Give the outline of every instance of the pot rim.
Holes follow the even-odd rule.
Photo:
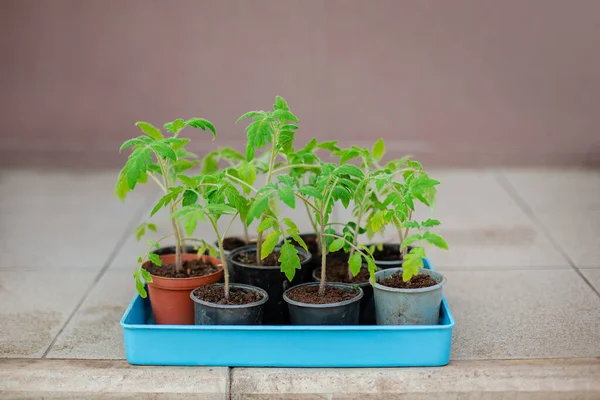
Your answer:
[[[398,260],[379,260],[374,258],[374,262],[377,264],[385,266],[400,265],[400,267],[403,261],[403,260],[399,258]],[[374,243],[370,243],[366,244],[367,247],[381,243],[382,243],[384,247],[391,247],[400,246],[400,244],[396,242],[372,242]],[[411,248],[412,250],[412,246],[408,246],[409,252]]]
[[[202,285],[198,287],[193,289],[190,293],[190,297],[194,302],[208,307],[226,309],[236,309],[251,308],[263,305],[268,301],[269,297],[268,293],[263,289],[255,286],[243,284],[233,283],[229,284],[230,288],[240,288],[260,293],[264,297],[260,300],[252,303],[236,305],[220,304],[211,303],[201,299],[194,295],[194,291],[200,287],[211,286],[217,286],[221,287],[224,286],[224,283],[216,283],[214,284],[206,285]]]
[[[344,306],[361,300],[364,296],[364,292],[360,286],[356,285],[340,283],[334,283],[326,282],[326,286],[331,286],[340,288],[344,289],[347,288],[358,289],[359,293],[358,295],[350,299],[340,302],[324,304],[317,304],[298,302],[289,298],[288,293],[297,288],[304,286],[319,286],[319,283],[310,282],[294,286],[286,290],[283,294],[283,298],[288,304],[300,307],[311,308],[316,308],[321,309],[337,307]]]
[[[435,274],[439,275],[442,279],[438,284],[431,286],[423,288],[408,289],[404,288],[394,288],[383,285],[378,282],[378,278],[377,274],[381,274],[380,276],[387,272],[392,275],[403,270],[403,268],[395,268],[387,269],[376,272],[375,276],[376,282],[374,286],[375,289],[384,290],[384,291],[400,293],[420,293],[432,291],[442,288],[445,284],[446,280],[445,276],[438,272],[426,269],[422,269],[419,271],[427,271],[426,273],[430,275]]]
[[[242,247],[238,248],[230,252],[227,257],[227,261],[239,267],[261,270],[279,270],[282,268],[279,266],[259,266],[249,265],[241,262],[234,259],[234,257],[240,253],[245,252],[256,252],[256,244],[252,244]],[[312,258],[312,254],[306,251],[302,248],[297,246],[293,246],[306,258],[300,262],[301,266],[303,267],[309,263]],[[276,250],[281,248],[281,244],[274,247]]]
[[[210,274],[204,275],[185,278],[174,278],[164,277],[156,275],[150,274],[154,280],[155,278],[159,280],[170,281],[175,281],[182,282],[211,277],[218,274],[223,273],[224,266],[222,261],[218,259],[208,255],[197,256],[197,257],[205,260],[208,259],[218,270],[215,272]],[[219,261],[221,264],[216,264],[213,260]],[[141,266],[147,263],[152,261],[148,260]],[[191,254],[190,252],[185,254]]]

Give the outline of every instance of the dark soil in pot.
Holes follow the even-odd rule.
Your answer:
[[[319,285],[313,286],[302,286],[292,289],[287,295],[290,299],[299,302],[310,304],[328,304],[342,302],[349,300],[357,296],[360,292],[356,291],[350,291],[341,289],[337,287],[326,286],[324,295],[319,295]]]
[[[369,281],[370,275],[365,264],[356,276],[348,279],[348,262],[340,259],[328,259],[326,271],[326,282],[334,282],[345,283],[359,286],[365,293],[360,305],[360,324],[365,325],[375,325],[375,311],[373,297],[373,287]],[[313,276],[314,281],[319,282],[321,275],[321,268],[314,269]]]
[[[264,316],[263,320],[264,324],[272,324],[276,325],[289,323],[289,319],[288,308],[283,299],[283,293],[290,287],[301,283],[302,275],[302,270],[306,269],[311,259],[311,255],[301,248],[297,248],[301,263],[302,269],[297,271],[293,281],[289,282],[284,274],[280,271],[279,254],[279,250],[277,247],[273,253],[263,260],[262,266],[256,265],[256,245],[251,245],[235,250],[228,256],[228,264],[233,268],[236,278],[236,282],[254,286],[264,289],[268,293],[269,299],[264,309]]]
[[[227,237],[223,240],[223,244],[224,250],[229,251],[229,252],[242,247],[246,246],[251,243],[246,242],[243,238],[237,237]]]
[[[416,289],[430,287],[439,283],[430,276],[423,274],[419,274],[412,277],[409,281],[405,282],[402,277],[402,274],[397,273],[379,282],[378,283],[384,286],[393,288],[404,289]]]
[[[290,320],[293,325],[356,325],[359,323],[360,307],[360,302],[363,297],[363,292],[361,287],[338,283],[327,283],[325,287],[325,295],[319,294],[319,283],[306,283],[290,289],[284,293],[284,299],[288,305],[290,314]]]
[[[206,285],[198,288],[193,291],[193,294],[199,299],[213,304],[230,305],[240,305],[253,303],[261,300],[264,296],[260,295],[260,293],[242,288],[236,287],[230,287],[229,299],[225,300],[224,287],[211,286]]]
[[[190,297],[194,303],[195,325],[256,325],[262,323],[264,306],[270,296],[262,289],[248,285],[238,284],[230,284],[229,299],[225,300],[224,284],[214,284],[197,288],[191,292]]]
[[[176,265],[173,263],[158,266],[151,262],[143,264],[143,266],[151,275],[169,278],[185,278],[203,276],[217,272],[219,269],[209,262],[203,259],[195,259],[191,260],[184,260],[182,263],[182,268],[181,272],[176,272]]]

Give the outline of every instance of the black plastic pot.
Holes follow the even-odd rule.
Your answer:
[[[302,270],[306,269],[311,260],[311,255],[301,248],[297,248],[300,256],[305,258],[301,263],[302,269],[296,272],[296,276],[292,282],[289,282],[286,277],[280,270],[280,266],[253,266],[242,263],[236,260],[236,256],[242,253],[256,253],[256,245],[251,245],[237,249],[231,252],[226,263],[231,264],[236,277],[236,282],[261,288],[265,290],[269,295],[269,299],[264,308],[264,313],[263,322],[267,325],[276,325],[287,324],[289,320],[288,308],[283,299],[283,293],[289,288],[301,283]]]
[[[375,309],[373,297],[373,287],[369,281],[363,283],[349,284],[345,283],[348,285],[356,286],[360,287],[363,291],[363,297],[360,303],[360,314],[359,321],[361,325],[375,325],[376,321],[375,314]],[[315,282],[320,282],[320,275],[322,269],[318,268],[313,271],[312,277]],[[368,268],[365,264],[362,268]]]
[[[351,299],[341,302],[326,304],[314,304],[297,302],[289,298],[288,293],[292,290],[304,286],[318,286],[318,283],[306,283],[289,289],[284,293],[283,297],[289,308],[290,318],[291,325],[359,325],[360,302],[363,297],[363,290],[359,287],[346,284],[334,283],[327,283],[326,286],[335,287],[349,291],[359,290],[359,294]]]
[[[228,305],[216,304],[204,301],[195,296],[194,291],[189,294],[194,303],[195,325],[262,325],[264,304],[270,299],[267,292],[262,289],[248,285],[236,284],[230,284],[230,288],[238,288],[256,292],[262,295],[262,299],[256,302],[242,305]],[[212,286],[222,287],[224,284],[212,284]]]
[[[176,252],[176,247],[173,245],[169,246],[165,246],[155,250],[151,252],[160,256],[161,255],[175,254]],[[198,247],[191,245],[186,245],[185,247],[186,253],[197,253],[198,249]]]
[[[377,260],[375,257],[375,263],[378,268],[382,269],[397,268],[401,268],[403,263],[402,257],[400,253],[400,245],[397,243],[383,243],[383,248],[390,249],[398,254],[398,260]],[[408,252],[412,251],[412,246],[408,246]],[[366,246],[371,246],[374,244],[370,244]]]

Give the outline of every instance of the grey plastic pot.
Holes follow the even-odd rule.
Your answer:
[[[336,283],[327,283],[326,285],[330,287],[336,287],[344,290],[351,291],[359,290],[359,294],[351,299],[341,302],[326,304],[314,304],[298,302],[293,300],[288,297],[289,292],[299,287],[308,286],[318,286],[318,283],[305,283],[289,289],[283,295],[283,299],[287,304],[289,309],[290,321],[292,325],[358,325],[360,313],[360,301],[363,297],[363,290],[359,287],[346,284]]]
[[[265,306],[264,313],[264,324],[273,325],[287,324],[289,320],[288,312],[288,308],[283,299],[283,294],[285,290],[301,282],[302,271],[296,271],[296,275],[293,281],[289,282],[284,274],[280,270],[280,266],[256,266],[248,265],[236,260],[236,256],[241,253],[256,253],[256,245],[250,245],[233,250],[227,258],[227,264],[232,266],[235,273],[236,282],[254,286],[264,289],[269,294],[269,300]],[[307,264],[311,262],[311,255],[301,248],[297,248],[298,252],[305,259],[301,263],[302,270],[307,268]]]
[[[439,322],[439,314],[442,297],[442,287],[446,283],[446,279],[440,273],[425,269],[420,269],[419,274],[429,274],[438,284],[427,288],[411,289],[400,289],[388,287],[378,283],[397,273],[402,273],[403,268],[394,268],[378,271],[375,275],[376,283],[374,287],[374,296],[376,319],[377,325],[437,325]]]
[[[360,287],[363,291],[363,297],[360,303],[360,314],[359,321],[361,325],[374,325],[376,321],[375,318],[375,312],[373,296],[373,287],[369,281],[361,283],[351,284],[352,285]],[[320,282],[320,275],[322,269],[318,268],[313,271],[312,277],[315,282]],[[362,268],[368,268],[364,264]]]
[[[263,310],[265,304],[269,298],[267,292],[260,288],[248,285],[238,284],[230,284],[230,288],[238,288],[256,292],[262,295],[262,299],[256,302],[242,305],[226,305],[207,302],[196,297],[194,293],[195,289],[189,294],[194,303],[195,325],[258,325],[262,324]],[[210,286],[223,287],[225,284],[219,283]]]

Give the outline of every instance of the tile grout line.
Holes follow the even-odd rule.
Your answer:
[[[227,399],[231,400],[233,395],[232,396],[231,388],[232,390],[233,371],[233,367],[227,367],[228,369],[228,381],[226,397]]]
[[[71,313],[48,347],[41,358],[46,359],[49,353],[64,330],[78,311],[96,285],[104,275],[108,269],[118,253],[121,249],[130,233],[135,227],[149,204],[150,204],[150,200],[146,200],[138,209],[129,223],[108,257],[105,263],[87,289],[84,294]]]
[[[502,173],[496,173],[495,176],[498,183],[502,186],[517,205],[531,221],[544,235],[563,257],[580,278],[587,284],[598,297],[600,297],[600,293],[588,279],[584,275],[564,249],[553,238],[549,231],[539,219],[533,210],[518,193],[515,187],[510,182],[506,176]]]

